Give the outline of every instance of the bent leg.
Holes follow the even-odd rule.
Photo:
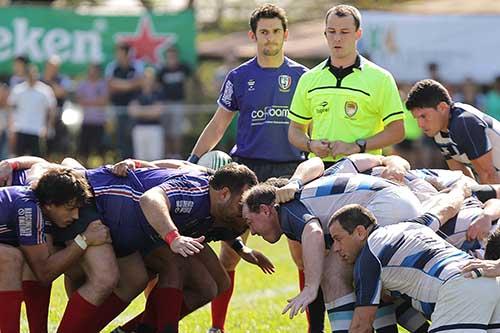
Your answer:
[[[0,244],[0,332],[13,333],[19,333],[20,325],[20,313],[22,298],[22,272],[24,260],[22,252],[18,249],[12,246],[4,244]]]

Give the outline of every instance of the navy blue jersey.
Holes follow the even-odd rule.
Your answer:
[[[45,243],[45,227],[49,224],[44,218],[41,210],[37,203],[34,193],[29,187],[13,186],[11,187],[0,188],[0,243],[9,244],[14,246],[25,245],[36,245]]]
[[[28,185],[27,182],[27,174],[26,170],[16,170],[12,172],[12,186],[23,186]]]
[[[454,103],[450,110],[450,117],[448,127],[448,132],[439,132],[434,138],[434,140],[447,160],[452,159],[466,165],[471,166],[471,161],[479,158],[492,150],[493,156],[493,164],[498,172],[500,169],[500,122],[469,105],[460,103]]]
[[[287,58],[279,68],[261,68],[255,57],[234,69],[228,74],[222,87],[218,102],[221,107],[233,112],[239,111],[236,145],[233,149],[232,155],[244,158],[261,159],[276,162],[299,161],[304,159],[304,154],[291,145],[288,139],[289,120],[287,117],[292,99],[298,80],[307,68]]]
[[[89,170],[85,173],[95,195],[96,204],[105,224],[110,228],[113,244],[119,256],[126,255],[138,250],[142,250],[149,247],[150,243],[163,243],[160,236],[152,228],[147,221],[139,204],[139,199],[144,192],[158,185],[165,192],[170,204],[170,215],[181,235],[192,237],[206,236],[206,241],[235,239],[238,235],[226,229],[213,227],[214,222],[210,214],[209,179],[208,174],[190,171],[184,171],[172,169],[139,169],[128,173],[127,177],[120,177],[113,174],[109,168],[104,167],[93,170]]]

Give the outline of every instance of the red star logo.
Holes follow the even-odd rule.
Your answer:
[[[139,31],[136,30],[136,34],[131,35],[119,34],[116,39],[121,42],[125,42],[131,46],[135,52],[135,58],[141,60],[147,61],[154,64],[158,63],[158,58],[159,50],[173,44],[175,37],[171,33],[163,34],[155,34],[154,29],[150,20],[148,17],[143,17],[139,23]]]

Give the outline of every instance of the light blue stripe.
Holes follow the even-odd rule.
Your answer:
[[[346,311],[338,312],[332,311],[331,314],[333,318],[335,321],[340,320],[352,320],[353,318],[354,311]]]

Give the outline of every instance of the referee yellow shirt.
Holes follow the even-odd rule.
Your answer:
[[[288,116],[292,121],[302,124],[312,123],[311,139],[339,140],[350,143],[360,139],[369,138],[384,130],[385,126],[394,121],[404,119],[402,102],[394,79],[389,72],[359,55],[355,64],[345,77],[336,77],[328,59],[301,76],[295,91]],[[343,156],[336,156],[334,160],[331,156],[323,160],[327,161],[339,160]],[[374,154],[381,154],[381,149],[366,152]],[[310,152],[309,157],[315,156]]]

